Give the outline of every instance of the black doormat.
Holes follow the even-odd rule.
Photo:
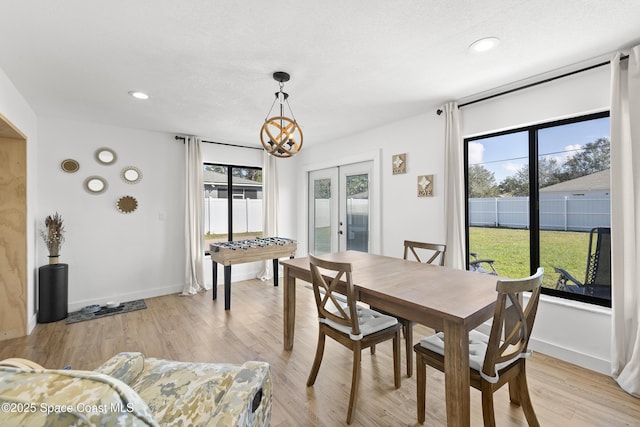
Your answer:
[[[118,306],[113,308],[102,306],[98,311],[91,313],[86,313],[79,311],[69,313],[67,318],[66,323],[69,324],[100,318],[112,315],[124,313],[143,309],[147,308],[144,300],[140,299],[141,300],[136,300],[122,303]]]

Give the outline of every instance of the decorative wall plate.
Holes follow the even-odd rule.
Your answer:
[[[104,165],[109,165],[114,163],[117,159],[116,153],[112,149],[108,148],[99,148],[95,153],[96,160],[100,163]]]
[[[87,191],[92,194],[98,194],[102,193],[106,191],[108,187],[107,181],[103,178],[99,176],[89,176],[84,182],[84,186]]]
[[[135,184],[141,181],[142,177],[142,171],[136,167],[132,166],[128,166],[123,168],[121,172],[121,177],[126,183],[131,184]]]
[[[137,201],[134,197],[130,196],[123,196],[118,199],[116,207],[122,213],[130,213],[136,210],[138,205]]]
[[[66,159],[61,162],[61,168],[64,172],[73,173],[78,171],[80,166],[78,162],[76,160],[72,159]]]

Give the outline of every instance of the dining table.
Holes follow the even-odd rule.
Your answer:
[[[493,275],[440,266],[358,251],[350,250],[319,255],[320,258],[336,262],[346,262],[352,265],[352,280],[357,300],[393,315],[407,319],[444,333],[445,367],[445,393],[447,426],[470,426],[469,332],[493,317],[497,297],[496,284],[498,277]],[[311,277],[308,257],[279,261],[283,268],[283,290],[284,350],[292,350],[294,345],[296,294],[296,279],[310,283]]]

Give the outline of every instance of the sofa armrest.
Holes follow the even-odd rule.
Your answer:
[[[243,427],[256,426],[270,426],[272,399],[272,381],[270,365],[266,362],[250,361],[244,363],[241,370],[237,373],[232,384],[219,403],[214,416],[207,425],[209,426],[230,425]]]
[[[138,352],[123,352],[114,356],[98,367],[94,372],[105,374],[117,379],[130,386],[139,376],[143,372],[145,359],[143,354]]]

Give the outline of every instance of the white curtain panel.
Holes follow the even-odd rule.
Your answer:
[[[459,109],[456,102],[450,102],[444,106],[445,122],[445,174],[444,193],[447,249],[446,264],[452,268],[465,269],[465,232],[464,217],[465,213],[464,192],[464,180],[463,147]]]
[[[185,240],[185,280],[182,295],[193,295],[200,291],[205,290],[203,276],[204,241],[203,228],[203,166],[201,154],[201,139],[196,137],[186,137],[185,142],[185,230],[184,236]]]
[[[263,186],[263,236],[268,237],[278,237],[277,223],[278,217],[278,202],[279,198],[277,176],[277,159],[263,150],[263,163],[262,174],[263,180],[262,184]],[[274,276],[272,260],[266,260],[261,270],[257,276],[260,280],[265,281]]]
[[[640,197],[640,45],[631,50],[628,60],[621,60],[621,54],[615,55],[611,62],[612,77],[611,116],[611,168],[612,240],[612,356],[612,375],[623,389],[636,397],[640,397]]]

